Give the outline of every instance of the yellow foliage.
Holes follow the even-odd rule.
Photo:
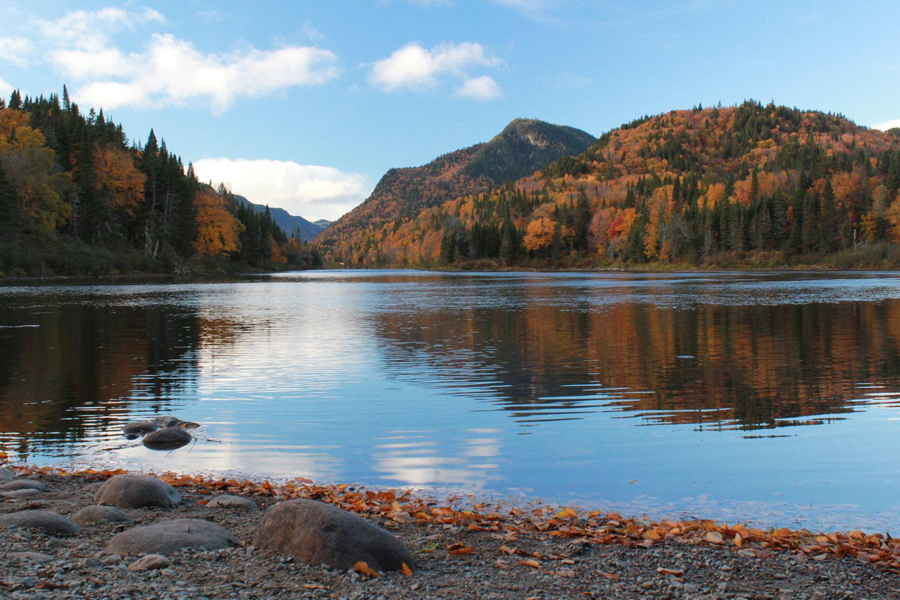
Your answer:
[[[195,244],[196,252],[202,256],[214,256],[224,253],[236,252],[240,249],[239,236],[244,229],[243,224],[228,212],[224,198],[213,191],[208,189],[199,192],[195,200],[197,212],[196,221],[198,228],[198,234]]]
[[[547,217],[542,217],[529,223],[523,240],[523,244],[526,250],[533,251],[539,251],[548,248],[552,245],[556,224],[553,220]]]

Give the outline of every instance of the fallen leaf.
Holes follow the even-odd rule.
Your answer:
[[[657,572],[663,575],[669,575],[677,577],[684,577],[684,571],[679,569],[670,569],[661,567],[657,569]]]
[[[612,580],[619,580],[620,576],[617,574],[609,573],[597,570],[597,574],[607,579]]]
[[[409,577],[413,575],[413,573],[406,563],[402,563],[401,571],[405,576]]]
[[[359,573],[370,577],[377,578],[381,576],[379,572],[369,567],[365,561],[359,561],[353,566],[353,570]]]
[[[521,560],[517,563],[520,565],[538,569],[540,568],[540,564],[538,561],[534,560]]]
[[[461,547],[463,548],[458,548],[450,551],[449,553],[452,555],[468,555],[475,554],[475,550],[471,547]]]

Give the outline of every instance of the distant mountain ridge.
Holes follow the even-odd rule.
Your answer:
[[[269,207],[270,213],[275,222],[289,237],[299,230],[302,241],[310,241],[316,237],[331,222],[324,220],[313,222],[299,216],[292,215],[282,208],[276,207]],[[238,195],[234,195],[235,199],[244,206],[250,206],[256,213],[263,213],[266,209],[266,205],[256,204],[250,201],[245,197]]]
[[[533,119],[516,119],[489,141],[443,155],[423,166],[391,169],[382,178],[368,199],[324,230],[315,240],[334,262],[351,261],[351,254],[363,251],[365,233],[397,218],[412,218],[421,211],[460,196],[484,192],[496,185],[506,183],[534,173],[560,158],[581,153],[597,140],[589,134],[575,128],[556,125]]]

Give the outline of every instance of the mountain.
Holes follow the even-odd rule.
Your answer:
[[[368,199],[323,231],[316,239],[317,245],[335,262],[356,262],[352,255],[362,251],[361,244],[366,231],[376,229],[386,222],[415,216],[421,211],[462,195],[484,192],[494,186],[515,180],[542,168],[561,157],[581,153],[596,140],[591,135],[574,128],[555,125],[536,120],[516,119],[490,141],[443,155],[423,166],[391,169],[382,178]]]
[[[316,237],[330,222],[323,220],[312,222],[299,216],[292,215],[282,208],[274,207],[270,207],[269,209],[272,218],[278,227],[289,236],[293,236],[296,231],[300,230],[300,236],[302,241],[309,241]],[[264,213],[266,209],[265,205],[256,204],[251,202],[246,198],[236,194],[234,197],[236,201],[243,205],[251,207],[256,213]]]
[[[481,188],[474,185],[442,189],[457,197],[427,207],[415,202],[397,203],[404,208],[420,207],[416,214],[381,213],[392,216],[356,232],[345,245],[344,258],[349,265],[484,268],[511,266],[534,268],[657,265],[753,266],[778,267],[788,264],[821,264],[838,267],[900,266],[900,136],[855,125],[844,116],[749,101],[738,106],[677,110],[637,120],[606,133],[580,155],[564,157],[510,184]],[[508,156],[484,145],[449,155],[424,168],[480,174],[511,173]],[[500,144],[505,150],[523,142],[521,133]],[[378,207],[396,209],[372,194]]]

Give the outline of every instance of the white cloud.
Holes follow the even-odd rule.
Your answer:
[[[51,48],[47,58],[62,74],[82,84],[73,91],[73,97],[79,102],[109,109],[127,105],[146,108],[205,103],[216,113],[222,113],[239,97],[262,97],[295,86],[320,85],[338,76],[337,57],[330,51],[313,47],[293,46],[267,51],[249,47],[227,54],[210,54],[199,51],[192,43],[164,33],[154,33],[142,51],[125,53],[112,43],[111,34],[124,29],[135,31],[138,24],[165,23],[164,17],[151,9],[135,12],[112,8],[93,12],[74,11],[54,21],[36,21]]]
[[[878,124],[874,125],[873,128],[879,130],[886,131],[893,128],[900,128],[900,119],[894,119]]]
[[[0,77],[0,97],[7,98],[12,92],[14,88],[4,80]]]
[[[499,65],[502,61],[490,55],[483,46],[477,43],[466,42],[459,44],[446,43],[429,50],[416,43],[409,44],[393,52],[389,57],[375,62],[368,77],[369,83],[390,93],[399,89],[422,90],[432,88],[443,78],[465,79],[464,88],[472,79],[468,79],[467,70],[471,67],[491,67]],[[499,86],[494,82],[498,95]]]
[[[457,91],[457,95],[468,98],[484,101],[488,101],[498,98],[502,95],[500,87],[492,77],[488,76],[482,76],[480,77],[466,79],[461,88]]]
[[[21,67],[27,67],[29,57],[33,54],[34,50],[33,43],[29,39],[17,36],[12,37],[0,37],[0,61],[6,62]]]
[[[247,197],[251,202],[284,208],[291,214],[301,216],[310,220],[325,219],[334,220],[361,202],[371,192],[371,187],[362,175],[354,173],[345,173],[333,167],[300,164],[290,161],[213,158],[198,161],[193,165],[199,179],[204,182],[223,183],[235,193]]]

